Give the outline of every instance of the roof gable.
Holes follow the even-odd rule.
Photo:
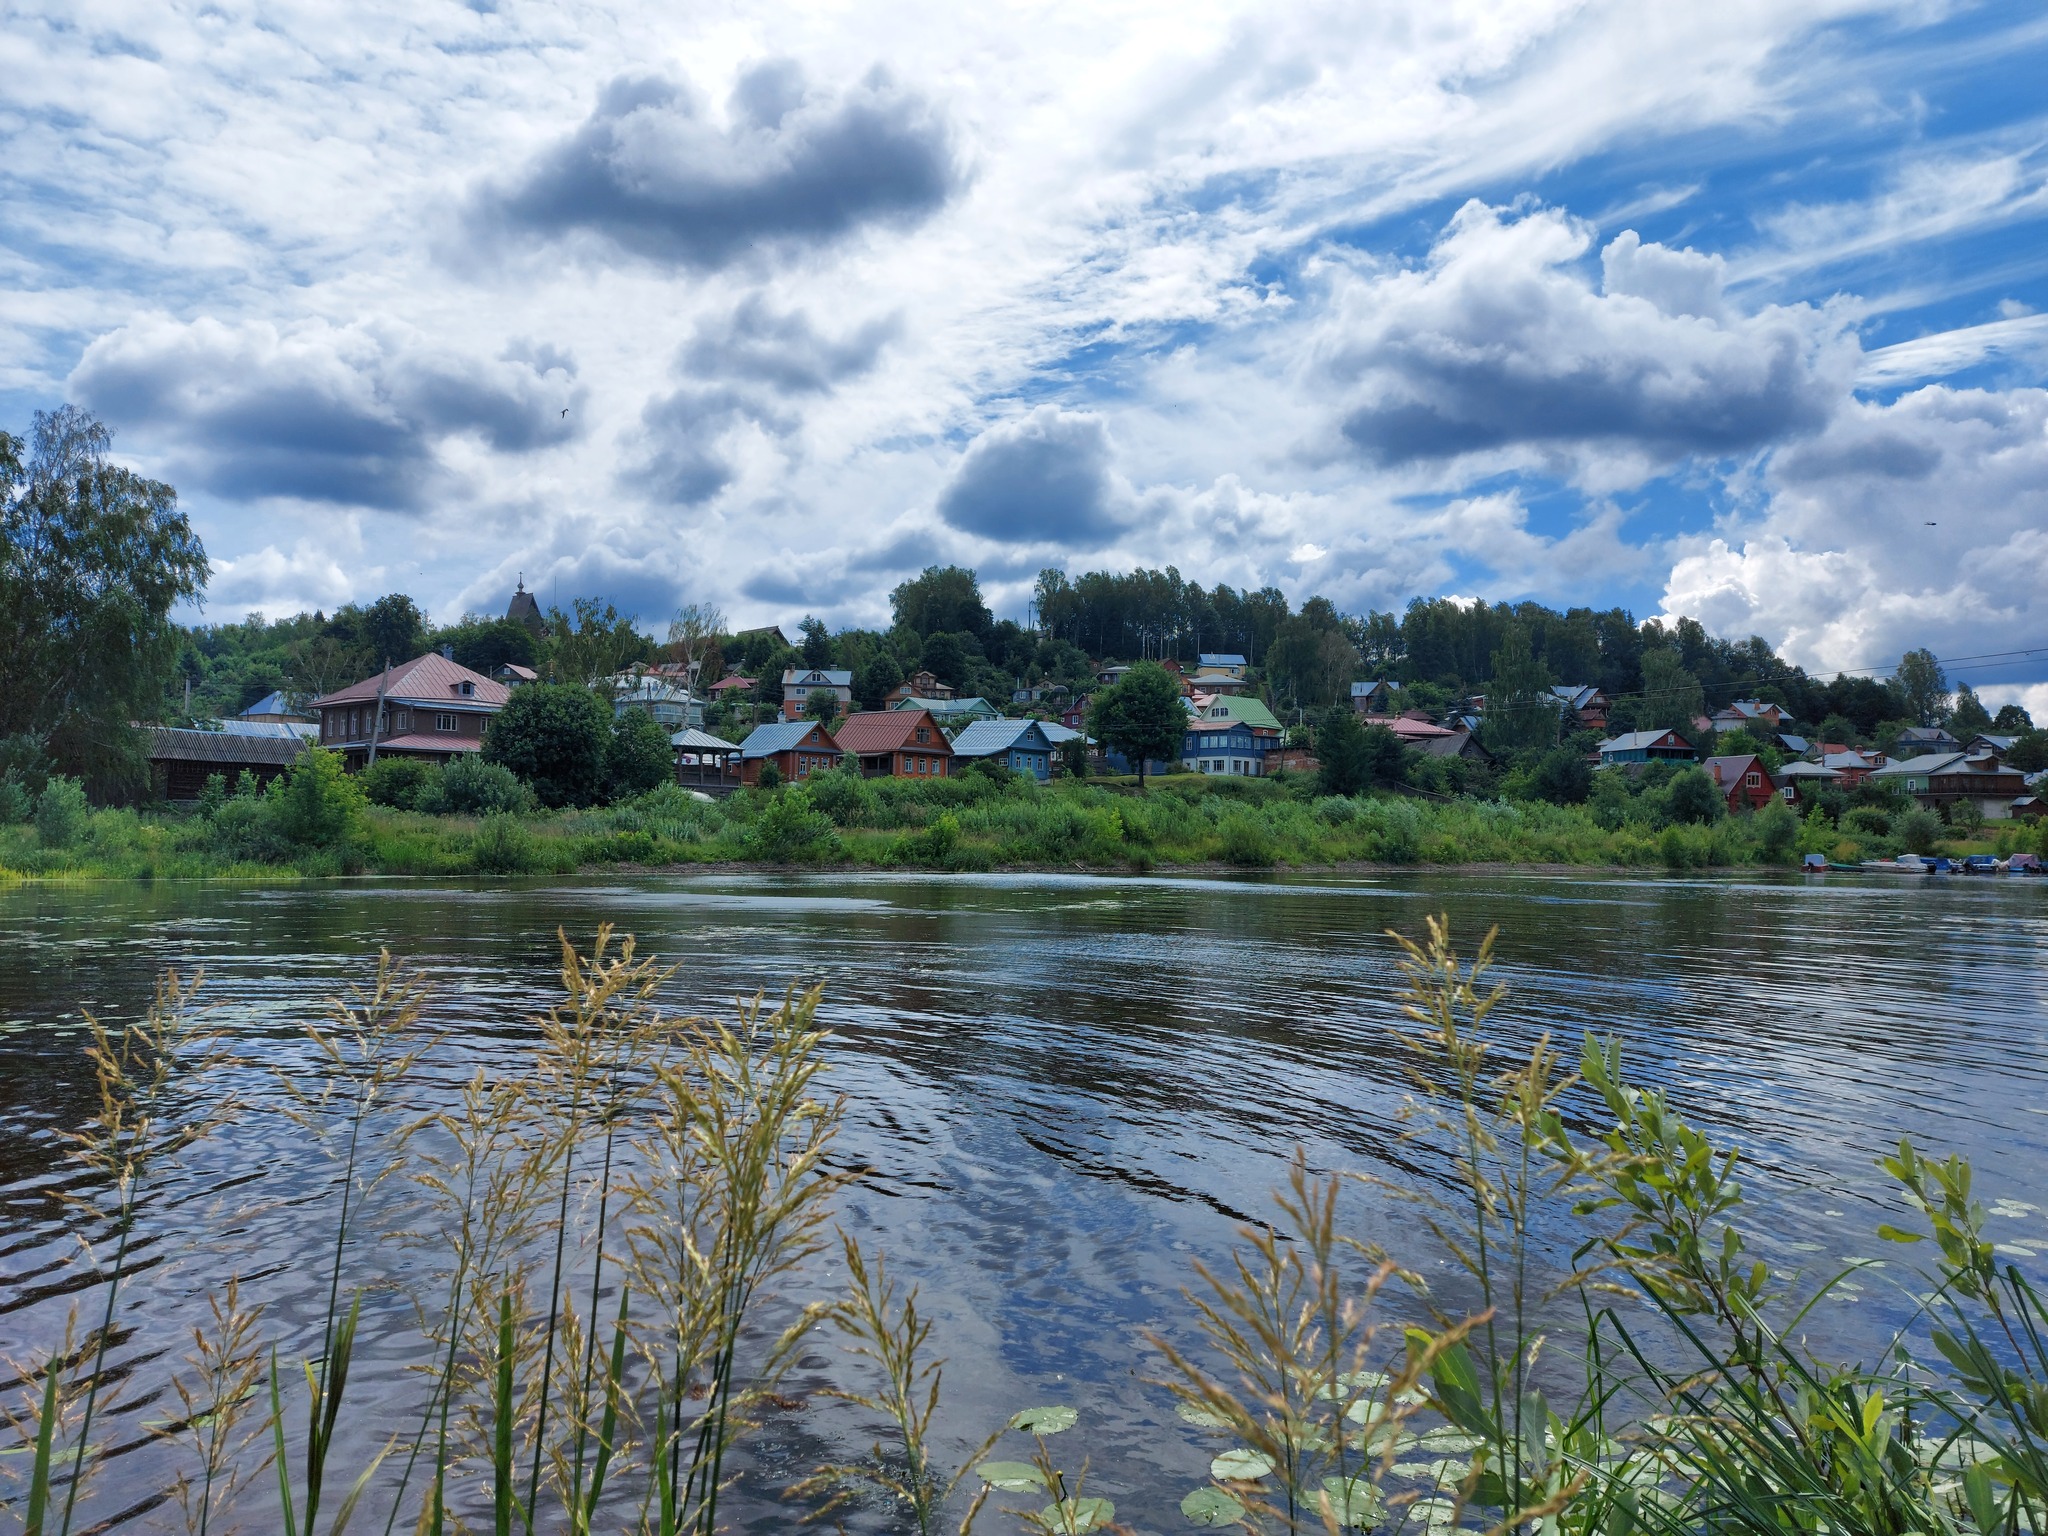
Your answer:
[[[914,745],[921,752],[951,752],[951,747],[930,711],[918,708],[863,712],[850,715],[837,726],[835,737],[841,750],[861,755],[871,755],[893,751]],[[918,727],[928,728],[931,740],[915,743],[914,734]]]
[[[1039,721],[1026,719],[977,720],[968,725],[953,742],[952,751],[959,756],[985,756],[1020,748],[1050,751],[1054,743]]]
[[[799,720],[791,722],[773,722],[757,726],[740,746],[742,757],[748,759],[769,756],[807,746],[819,747],[829,751],[837,750],[833,740],[817,722]]]

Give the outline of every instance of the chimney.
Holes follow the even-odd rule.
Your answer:
[[[453,653],[452,644],[443,644],[440,648],[440,654],[446,659],[453,661]]]

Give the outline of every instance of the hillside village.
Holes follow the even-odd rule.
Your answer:
[[[1246,650],[1195,649],[1183,659],[1173,627],[1105,617],[1098,577],[1093,610],[1057,572],[1041,578],[1035,628],[989,619],[972,572],[935,568],[894,594],[899,623],[889,634],[830,633],[816,620],[732,631],[701,612],[658,647],[595,602],[549,615],[521,584],[500,619],[467,619],[437,646],[310,694],[277,687],[230,715],[151,729],[149,754],[157,797],[196,800],[212,775],[275,777],[311,744],[336,753],[351,774],[396,761],[442,766],[486,751],[495,719],[526,689],[580,686],[601,697],[615,722],[651,721],[665,737],[673,782],[714,797],[852,768],[865,778],[948,779],[978,765],[1033,779],[1178,773],[1237,779],[1329,779],[1336,716],[1356,726],[1375,787],[1422,796],[1514,794],[1571,803],[1597,798],[1602,780],[1658,781],[1696,766],[1730,813],[1757,812],[1773,802],[1841,816],[1857,798],[1913,803],[1952,825],[2040,818],[2045,738],[2015,706],[1990,716],[1966,685],[1951,697],[1932,657],[1916,653],[1892,680],[1841,677],[1821,685],[1752,640],[1740,646],[1619,616],[1417,602],[1404,618],[1347,619],[1318,598],[1293,613],[1279,594],[1200,594],[1218,633],[1234,606]],[[1100,711],[1146,674],[1177,703],[1165,747],[1134,751]],[[1613,676],[1623,633],[1636,651],[1634,687],[1608,688],[1584,674]],[[1092,635],[1110,645],[1135,639],[1138,656],[1091,655],[1074,642]],[[1475,666],[1472,633],[1490,628],[1498,638]],[[1455,660],[1429,675],[1432,647]],[[1157,572],[1120,579],[1140,589]]]

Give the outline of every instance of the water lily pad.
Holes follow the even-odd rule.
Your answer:
[[[1078,1420],[1078,1411],[1063,1404],[1026,1409],[1016,1414],[1010,1421],[1010,1428],[1038,1435],[1047,1435],[1061,1432],[1073,1426]]]
[[[1273,1471],[1275,1464],[1272,1458],[1255,1450],[1241,1448],[1221,1453],[1211,1462],[1211,1474],[1220,1481],[1247,1481],[1259,1479]]]
[[[1442,1453],[1468,1453],[1479,1448],[1482,1442],[1479,1437],[1447,1425],[1431,1429],[1420,1436],[1417,1443],[1430,1450]]]
[[[1177,1404],[1176,1410],[1179,1417],[1192,1424],[1206,1428],[1225,1428],[1229,1426],[1229,1420],[1195,1403],[1182,1401]]]
[[[1180,1510],[1193,1525],[1205,1527],[1220,1527],[1239,1523],[1245,1514],[1245,1506],[1236,1498],[1220,1489],[1205,1487],[1194,1490],[1181,1501]]]
[[[1332,1477],[1323,1479],[1322,1487],[1330,1502],[1330,1513],[1340,1527],[1370,1528],[1378,1524],[1385,1516],[1385,1507],[1370,1482],[1362,1478],[1345,1479]]]
[[[1081,1533],[1102,1529],[1114,1519],[1114,1505],[1110,1500],[1094,1497],[1060,1500],[1042,1510],[1039,1517],[1046,1529],[1066,1533]]]
[[[1035,1466],[1027,1463],[1004,1461],[988,1461],[980,1464],[975,1470],[985,1482],[1005,1491],[1020,1492],[1044,1487],[1044,1477]]]

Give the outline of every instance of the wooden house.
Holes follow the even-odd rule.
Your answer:
[[[350,771],[360,770],[379,754],[421,758],[440,763],[481,749],[489,720],[503,708],[510,694],[506,685],[458,664],[443,653],[429,653],[313,701],[311,708],[319,720],[319,744],[341,753]]]
[[[783,782],[793,783],[837,767],[843,754],[834,737],[818,721],[777,721],[757,726],[739,746],[739,779],[745,785],[759,785],[762,766],[773,762]]]
[[[1772,775],[1761,759],[1753,754],[1708,757],[1701,765],[1722,793],[1731,813],[1759,809],[1778,796],[1778,787]]]
[[[886,710],[853,714],[839,724],[834,736],[842,750],[857,758],[864,777],[935,778],[951,775],[955,750],[929,709],[899,707]]]

